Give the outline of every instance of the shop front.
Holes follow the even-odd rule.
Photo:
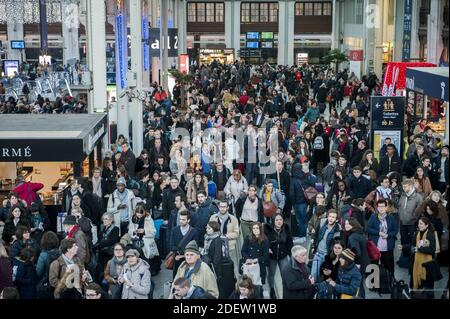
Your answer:
[[[406,90],[408,107],[413,109],[416,120],[424,118],[428,120],[430,127],[437,133],[443,136],[448,144],[449,138],[449,75],[449,69],[445,67],[438,67],[428,68],[416,67],[414,68],[407,68],[406,73]]]
[[[52,228],[55,229],[57,212],[61,212],[62,193],[73,177],[88,176],[95,166],[101,166],[102,153],[102,140],[107,131],[107,115],[87,114],[53,114],[47,115],[21,114],[19,115],[2,115],[0,123],[0,200],[4,199],[15,187],[17,176],[22,175],[26,181],[38,182],[44,184],[44,188],[39,192],[43,203],[46,207],[52,224]]]
[[[209,65],[210,64],[215,60],[222,64],[233,64],[235,61],[235,54],[234,49],[214,49],[200,48],[199,51],[199,66],[205,65]]]

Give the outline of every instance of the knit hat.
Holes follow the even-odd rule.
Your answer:
[[[137,257],[141,256],[140,255],[138,251],[139,250],[134,249],[130,249],[126,252],[125,257],[133,256]]]
[[[353,251],[347,248],[341,253],[340,257],[348,261],[349,262],[354,262],[355,260],[356,255],[355,254]]]
[[[197,244],[195,240],[193,240],[189,242],[185,248],[184,252],[192,252],[198,255],[200,255],[199,249]]]
[[[77,224],[76,217],[72,215],[67,215],[69,216],[66,216],[63,222],[63,225],[75,225]]]
[[[126,182],[125,178],[121,177],[117,180],[116,185],[117,185],[121,184],[126,186]]]

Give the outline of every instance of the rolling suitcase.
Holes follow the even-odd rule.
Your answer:
[[[159,233],[159,239],[156,240],[157,244],[159,253],[162,259],[166,257],[169,251],[168,250],[168,245],[169,237],[167,225],[163,224],[160,226]]]
[[[220,281],[219,279],[218,281],[219,291],[219,298],[222,299],[228,299],[228,298],[234,290],[235,289],[235,285],[234,266],[233,261],[229,258],[224,258],[223,265],[223,276]]]

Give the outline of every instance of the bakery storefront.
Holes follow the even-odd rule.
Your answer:
[[[437,133],[443,136],[448,143],[449,135],[449,82],[449,69],[445,67],[417,67],[406,69],[406,94],[408,106],[413,108],[415,117],[418,120],[423,118],[427,119],[431,128]]]
[[[0,116],[0,200],[4,199],[15,187],[17,176],[22,175],[26,181],[38,182],[44,184],[44,188],[38,192],[49,214],[53,229],[56,224],[56,214],[61,211],[62,192],[70,183],[74,176],[88,176],[95,166],[101,166],[103,138],[107,132],[107,115],[95,114],[50,114],[46,115],[24,114],[9,114]]]

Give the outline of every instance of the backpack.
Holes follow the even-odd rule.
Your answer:
[[[44,274],[42,278],[39,282],[36,287],[37,291],[37,295],[38,299],[53,299],[53,297],[54,287],[51,286],[49,282],[49,273],[50,265],[61,256],[59,249],[53,249],[49,251],[48,252],[47,258],[45,262],[45,267]]]
[[[313,149],[316,150],[323,150],[324,148],[324,141],[322,136],[317,136],[314,140],[313,145]]]

